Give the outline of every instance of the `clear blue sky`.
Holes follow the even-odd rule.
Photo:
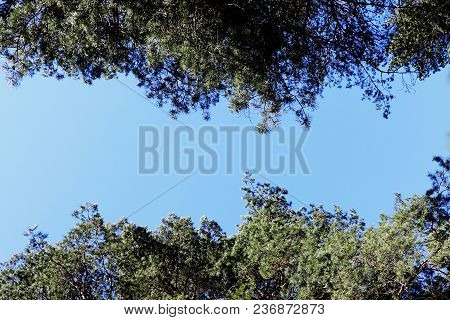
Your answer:
[[[179,181],[183,177],[172,175],[143,176],[138,174],[138,125],[178,125],[163,113],[116,81],[96,81],[92,87],[75,80],[58,81],[39,77],[24,80],[19,88],[9,88],[5,81],[0,81],[0,199],[1,206],[0,241],[0,261],[23,248],[26,242],[22,234],[29,225],[38,224],[40,229],[49,233],[51,241],[57,241],[74,223],[69,213],[88,200],[97,203],[108,221],[115,221],[133,211]],[[320,109],[313,113],[313,125],[304,149],[312,174],[273,176],[268,177],[306,203],[324,204],[329,209],[334,203],[347,210],[354,208],[369,223],[376,223],[381,212],[392,213],[395,192],[407,195],[424,192],[428,186],[427,172],[433,169],[432,156],[449,154],[450,93],[449,68],[416,85],[414,94],[395,91],[397,97],[392,104],[392,116],[386,121],[370,102],[360,100],[360,90],[332,89],[326,90],[320,102]],[[197,221],[203,215],[217,219],[229,234],[235,232],[235,226],[245,212],[240,192],[242,172],[231,175],[194,175],[134,216],[130,221],[155,227],[161,218],[172,212],[183,216],[190,215]],[[230,114],[224,101],[212,111],[211,125],[233,124],[248,125],[248,119]],[[194,127],[204,124],[199,113],[181,117],[182,121]],[[134,86],[134,80],[128,77],[127,82]],[[292,198],[294,206],[301,206]],[[293,123],[288,118],[285,125]]]

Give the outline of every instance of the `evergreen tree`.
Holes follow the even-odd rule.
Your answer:
[[[236,112],[252,109],[258,110],[261,116],[259,129],[264,132],[277,125],[283,112],[292,112],[303,125],[310,126],[310,112],[317,107],[316,100],[327,86],[362,87],[364,98],[371,99],[387,118],[390,111],[391,83],[397,74],[407,87],[412,84],[404,80],[405,73],[421,80],[449,64],[450,4],[445,0],[242,0],[217,1],[199,0],[191,1],[153,0],[0,0],[0,53],[12,84],[17,84],[22,77],[39,73],[60,79],[66,76],[80,78],[89,83],[99,78],[111,79],[121,74],[133,74],[149,98],[156,99],[160,105],[169,104],[171,116],[199,109],[207,120],[210,116],[210,110],[223,96],[228,98],[231,111]]]
[[[367,227],[354,211],[347,213],[337,207],[331,212],[317,205],[295,211],[286,199],[287,191],[266,183],[258,183],[246,176],[244,189],[248,212],[235,235],[227,237],[217,222],[202,218],[198,229],[190,219],[169,215],[156,230],[138,226],[124,219],[114,224],[105,223],[95,204],[84,205],[73,214],[78,223],[56,244],[49,243],[45,234],[31,227],[26,233],[30,241],[23,252],[14,256],[0,268],[0,299],[448,299],[450,295],[449,268],[450,260],[449,177],[450,159],[435,158],[442,168],[430,176],[433,187],[422,196],[415,196],[405,199],[397,195],[395,212],[390,216],[382,215],[378,225]]]

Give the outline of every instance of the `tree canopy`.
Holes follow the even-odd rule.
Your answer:
[[[395,211],[391,216],[381,215],[378,226],[367,226],[355,211],[346,212],[337,207],[330,212],[318,205],[295,210],[287,199],[287,191],[267,183],[258,183],[251,177],[245,177],[244,194],[248,211],[234,236],[227,236],[217,222],[203,218],[197,228],[191,219],[169,215],[155,231],[135,224],[123,219],[116,223],[106,223],[95,204],[88,204],[73,213],[78,222],[57,244],[46,241],[47,235],[32,227],[25,233],[30,242],[23,252],[15,255],[0,268],[0,299],[292,299],[448,299],[450,295],[449,269],[450,259],[449,179],[450,159],[435,158],[442,168],[431,175],[432,187],[423,195],[404,199],[397,194]]]
[[[0,0],[0,53],[12,84],[17,84],[22,77],[39,73],[60,79],[66,76],[83,79],[87,84],[98,78],[112,79],[120,74],[133,74],[149,98],[156,99],[160,105],[169,105],[171,116],[199,109],[207,120],[210,116],[210,110],[223,96],[228,99],[231,112],[258,110],[261,117],[259,129],[264,132],[277,125],[282,114],[292,112],[304,126],[309,127],[311,111],[317,107],[317,98],[327,86],[362,87],[364,98],[371,99],[387,118],[390,111],[391,83],[397,75],[408,87],[411,83],[406,74],[422,80],[449,64],[450,4],[445,0],[240,0],[218,1],[120,0]]]

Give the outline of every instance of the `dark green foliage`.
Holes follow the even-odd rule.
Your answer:
[[[155,231],[129,223],[124,219],[115,224],[105,224],[95,205],[88,204],[74,213],[79,223],[65,236],[64,240],[54,246],[45,241],[46,236],[41,233],[29,232],[30,243],[23,253],[13,257],[0,276],[0,297],[15,299],[174,299],[214,299],[225,295],[221,282],[222,275],[213,268],[227,247],[227,239],[216,222],[202,219],[200,229],[195,229],[189,218],[179,218],[173,215],[163,220],[162,225]]]
[[[422,0],[420,1],[408,1],[411,3],[398,10],[398,14],[393,19],[393,24],[395,27],[395,31],[392,36],[392,41],[389,48],[394,57],[391,63],[391,69],[400,68],[405,67],[406,71],[412,71],[417,74],[421,80],[444,67],[449,63],[450,23],[450,2],[445,0]]]
[[[422,79],[446,66],[449,61],[449,3],[444,0],[283,0],[180,1],[144,0],[2,0],[0,4],[0,57],[3,56],[11,82],[15,85],[24,76],[40,73],[60,79],[65,76],[80,77],[87,83],[102,77],[110,79],[121,73],[134,75],[149,97],[157,99],[161,105],[169,103],[172,116],[198,109],[202,110],[204,117],[209,118],[211,109],[223,95],[229,99],[231,111],[237,112],[254,109],[259,110],[261,117],[260,130],[265,131],[276,125],[283,113],[291,111],[304,126],[310,126],[310,111],[317,107],[316,100],[325,87],[334,85],[357,86],[363,89],[365,98],[373,100],[386,117],[389,113],[390,83],[396,74],[410,73]]]
[[[382,215],[378,226],[367,227],[355,212],[347,213],[336,207],[332,213],[319,206],[294,210],[286,198],[287,191],[270,185],[257,183],[250,177],[246,177],[244,189],[248,212],[235,236],[227,237],[216,222],[203,218],[197,229],[189,218],[171,215],[154,231],[133,224],[124,219],[115,224],[106,224],[95,206],[89,203],[73,214],[78,222],[58,244],[51,244],[46,241],[46,235],[31,228],[26,234],[31,241],[23,252],[12,257],[0,270],[0,299],[276,299],[446,299],[450,298],[449,266],[450,262],[449,179],[449,159],[435,158],[442,168],[431,176],[432,188],[424,195],[403,199],[398,195],[395,211],[391,217]]]

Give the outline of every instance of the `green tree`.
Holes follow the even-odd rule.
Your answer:
[[[442,169],[430,175],[433,185],[426,195],[403,199],[397,194],[395,213],[390,217],[381,214],[379,225],[366,228],[364,223],[355,212],[346,213],[337,207],[331,213],[316,205],[295,212],[285,197],[288,191],[266,184],[255,183],[253,179],[249,179],[245,188],[249,214],[245,219],[236,236],[235,250],[237,274],[241,275],[233,297],[259,299],[283,298],[318,299],[407,299],[430,298],[444,299],[450,297],[449,268],[450,256],[449,177],[450,159],[435,158]]]
[[[450,244],[449,189],[450,159],[435,158],[441,169],[430,175],[432,186],[424,195],[404,199],[397,194],[395,211],[391,216],[381,215],[379,225],[367,227],[354,211],[348,213],[336,207],[331,212],[318,205],[295,210],[287,199],[287,191],[267,183],[258,183],[251,177],[246,176],[244,190],[248,213],[243,219],[236,234],[228,238],[217,223],[202,217],[198,229],[190,219],[169,215],[155,231],[133,224],[124,219],[114,224],[105,223],[96,205],[88,204],[73,213],[78,222],[59,243],[51,244],[46,240],[47,236],[33,227],[25,233],[31,240],[23,252],[14,256],[0,268],[0,299],[327,299],[448,299],[450,295]]]
[[[231,112],[253,109],[258,110],[261,116],[260,130],[265,131],[278,124],[283,113],[291,111],[304,126],[310,126],[310,112],[317,107],[316,100],[327,86],[362,87],[365,98],[371,99],[387,118],[390,111],[390,84],[397,74],[402,77],[406,73],[422,79],[446,66],[449,61],[450,4],[445,0],[246,0],[214,1],[102,0],[1,0],[0,5],[0,57],[4,58],[10,81],[16,85],[22,77],[39,73],[60,79],[66,76],[83,79],[87,84],[98,78],[112,79],[120,74],[133,74],[150,98],[156,99],[160,105],[169,104],[171,116],[200,109],[207,120],[210,116],[210,108],[218,102],[220,97],[228,97]]]
[[[88,204],[73,213],[78,222],[58,244],[52,245],[47,242],[45,234],[31,230],[25,234],[30,237],[30,242],[24,252],[13,257],[3,270],[0,277],[0,297],[13,299],[215,299],[224,295],[223,284],[221,280],[226,278],[213,268],[227,246],[225,236],[216,222],[203,219],[199,228],[195,229],[190,218],[180,218],[171,214],[156,231],[151,231],[122,220],[115,224],[105,224],[95,204]]]

